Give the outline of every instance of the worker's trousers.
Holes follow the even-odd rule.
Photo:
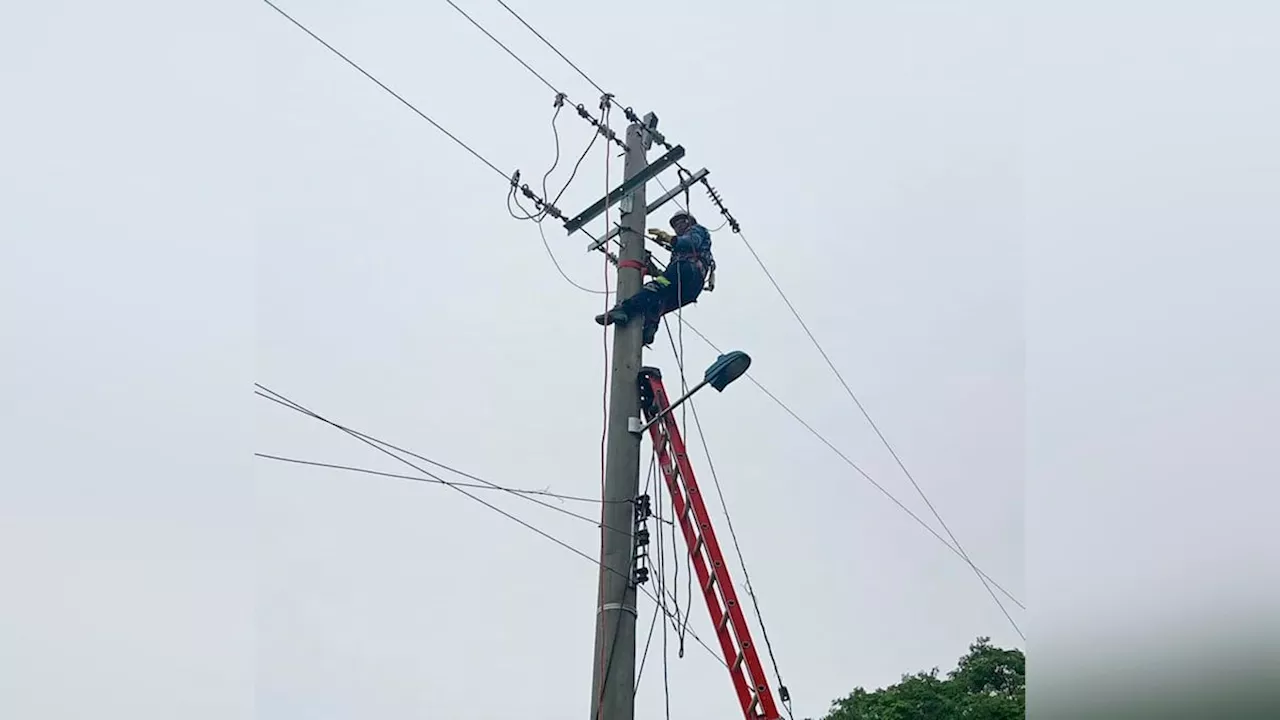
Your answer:
[[[671,262],[663,274],[647,283],[637,293],[620,304],[619,308],[631,316],[640,315],[644,317],[644,337],[646,344],[652,342],[663,315],[695,301],[703,290],[705,275],[703,269],[699,264],[688,261]]]

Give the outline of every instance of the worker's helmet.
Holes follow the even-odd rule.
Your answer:
[[[697,223],[696,219],[691,213],[681,210],[672,215],[669,222],[672,228],[678,232],[682,231],[678,224],[685,226],[691,226]]]

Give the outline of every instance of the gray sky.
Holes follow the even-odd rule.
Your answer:
[[[204,15],[154,2],[136,12],[49,2],[0,34],[22,105],[40,112],[7,119],[5,152],[22,172],[3,174],[10,237],[39,237],[38,243],[6,243],[5,321],[21,339],[3,388],[15,422],[40,439],[14,444],[18,482],[6,482],[0,556],[17,592],[0,599],[0,699],[15,717],[79,718],[87,706],[113,717],[431,718],[580,717],[587,713],[597,571],[590,563],[444,487],[250,460],[252,450],[400,472],[404,468],[335,430],[247,395],[255,379],[341,422],[504,485],[597,494],[604,372],[599,297],[576,290],[556,273],[534,226],[508,217],[500,178],[262,3]],[[976,563],[1029,604],[1023,560],[1029,279],[1048,277],[1023,254],[1031,200],[1048,218],[1072,217],[1048,187],[1107,178],[1095,165],[1065,179],[1027,176],[1028,158],[1057,149],[1052,132],[1027,143],[1026,113],[1055,118],[1071,109],[1024,95],[1022,22],[994,3],[960,9],[937,3],[770,5],[657,1],[626,9],[597,3],[512,4],[592,76],[639,112],[654,110],[693,168],[705,166],[752,243]],[[952,664],[978,634],[1022,645],[969,568],[748,382],[697,405],[797,716],[815,716],[856,686],[883,686],[907,672]],[[501,167],[539,178],[553,158],[550,92],[442,1],[361,3],[288,2],[282,6]],[[685,315],[720,346],[751,352],[754,376],[924,519],[929,513],[735,235],[714,234],[719,284]],[[693,643],[669,664],[673,717],[733,717],[738,711],[725,670]],[[492,1],[458,2],[577,102],[594,107],[598,94]],[[593,526],[511,498],[484,497],[592,555],[599,536]],[[603,283],[602,260],[549,223],[547,237],[569,277],[592,288]],[[605,156],[597,147],[559,206],[572,215],[606,191]],[[1047,418],[1058,440],[1087,425],[1104,438],[1128,429],[1081,406]],[[638,716],[660,717],[662,698],[657,639],[640,687]],[[591,135],[584,121],[563,112],[560,181]],[[687,362],[700,372],[715,353],[687,334]],[[1039,357],[1054,373],[1064,357],[1097,357],[1080,344]],[[648,43],[624,55],[615,39],[629,22]],[[674,376],[675,361],[664,339],[646,359]],[[720,224],[704,193],[694,192],[693,209],[710,228]],[[711,642],[705,608],[695,599],[692,629]],[[1149,190],[1148,208],[1179,196],[1173,186]],[[1047,454],[1050,472],[1066,472],[1070,455]],[[1225,343],[1249,323],[1217,325]],[[1213,88],[1212,69],[1183,79]],[[1059,399],[1095,389],[1082,380]],[[700,447],[694,467],[711,484]],[[1205,443],[1229,432],[1203,426]],[[653,606],[641,600],[642,634]]]
[[[555,8],[519,8],[591,76],[640,111],[656,109],[669,136],[689,149],[688,167],[706,167],[745,231],[979,565],[1018,596],[1022,589],[1020,251],[1009,211],[1019,203],[1009,23],[979,14],[826,10],[827,23],[774,9],[652,7],[651,50],[630,78],[610,33],[628,18],[622,9],[564,3]],[[558,277],[533,226],[506,216],[501,179],[278,16],[265,15],[258,58],[262,126],[258,260],[259,380],[368,431],[499,483],[598,494],[603,360],[600,329],[589,321],[602,303]],[[265,716],[382,714],[469,718],[500,717],[517,697],[533,717],[574,715],[588,699],[596,575],[592,565],[449,490],[306,469],[266,467],[259,470],[259,709]],[[891,683],[904,671],[951,663],[979,633],[1009,644],[1014,634],[970,570],[754,387],[744,384],[700,401],[702,417],[782,668],[802,713],[815,715],[856,684]],[[540,177],[555,154],[549,123],[552,93],[444,3],[379,3],[376,9],[290,6],[298,18],[498,164]],[[720,286],[686,314],[719,345],[753,353],[757,378],[919,512],[928,514],[738,239],[726,230],[715,234]],[[388,468],[393,462],[323,427],[263,402],[259,436],[263,451]],[[737,705],[724,670],[698,647],[671,665],[672,708],[680,717],[733,716]],[[597,93],[492,1],[461,5],[577,101],[594,108]],[[593,555],[599,538],[592,526],[516,501],[504,505]],[[602,262],[551,225],[549,237],[570,278],[601,288]],[[604,156],[594,150],[561,205],[571,215],[605,191]],[[660,665],[651,662],[641,683],[641,714],[661,711]],[[561,118],[563,155],[575,160],[590,136],[584,121]],[[685,344],[692,367],[703,368],[715,354],[690,334]],[[506,690],[498,703],[476,703],[484,685],[498,678]],[[711,228],[720,225],[708,200],[697,192],[693,209]],[[712,643],[705,607],[694,606],[694,630]],[[670,347],[659,347],[647,361],[675,371]],[[684,23],[682,46],[668,41],[663,26]],[[789,53],[760,52],[761,44],[793,47]]]

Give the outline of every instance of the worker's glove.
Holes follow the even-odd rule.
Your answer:
[[[656,277],[662,275],[662,270],[655,264],[652,253],[646,251],[645,256],[646,273],[650,276]]]
[[[662,245],[668,246],[672,243],[673,236],[665,231],[657,228],[650,228],[648,231],[655,241]]]

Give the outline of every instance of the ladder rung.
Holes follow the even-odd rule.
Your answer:
[[[695,543],[693,548],[691,549],[690,554],[695,556],[701,551],[705,544],[704,536],[700,534],[697,539]]]
[[[745,654],[740,652],[737,657],[732,666],[732,671],[736,672],[736,671],[740,669],[742,665],[745,660]]]
[[[726,628],[730,621],[730,616],[727,611],[722,614],[721,620],[717,623],[717,633]]]
[[[716,577],[713,573],[712,575],[710,575],[707,583],[704,588],[704,592],[709,591],[714,587],[717,581]],[[727,617],[727,612],[725,616]]]
[[[752,701],[748,709],[748,714],[754,714],[758,708],[760,703],[760,698],[758,692],[752,691]]]

